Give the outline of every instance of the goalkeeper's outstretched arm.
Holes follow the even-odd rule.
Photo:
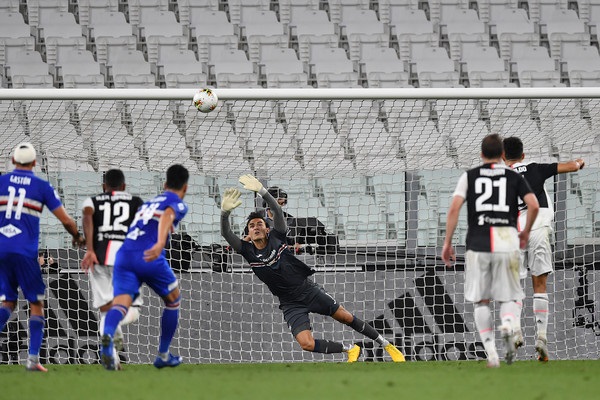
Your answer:
[[[230,188],[225,191],[222,202],[221,209],[221,234],[235,251],[240,252],[242,248],[242,242],[240,238],[232,232],[229,219],[232,210],[241,204],[239,198],[241,194],[237,189]]]
[[[243,184],[245,189],[253,191],[259,194],[266,202],[273,214],[274,229],[282,233],[287,233],[287,224],[283,214],[283,210],[274,197],[267,191],[259,180],[249,173],[239,178],[239,182]]]

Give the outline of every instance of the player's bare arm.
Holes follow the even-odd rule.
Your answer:
[[[158,235],[156,243],[149,249],[144,252],[144,260],[147,262],[153,261],[159,257],[166,244],[168,237],[169,233],[171,232],[176,215],[174,210],[172,208],[168,207],[161,216],[159,222],[158,231]]]
[[[451,267],[452,262],[456,260],[456,256],[452,244],[452,238],[458,223],[458,219],[460,211],[465,199],[463,197],[455,195],[449,208],[446,225],[446,235],[442,251],[442,259],[447,267]]]
[[[88,272],[92,272],[96,264],[97,266],[99,262],[97,256],[94,250],[93,241],[93,216],[94,210],[90,207],[84,207],[83,212],[83,216],[82,221],[86,247],[86,252],[82,261],[81,265],[83,271]]]
[[[567,162],[564,162],[558,163],[557,170],[558,173],[564,173],[575,172],[579,170],[584,168],[585,164],[584,160],[580,158]]]
[[[67,213],[64,207],[61,206],[52,211],[53,213],[59,220],[63,225],[69,234],[71,234],[73,238],[72,242],[74,246],[80,247],[85,244],[85,238],[81,235],[79,231],[76,223]]]

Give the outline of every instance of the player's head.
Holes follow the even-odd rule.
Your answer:
[[[105,192],[116,191],[121,191],[125,190],[125,177],[122,171],[118,169],[110,169],[104,173],[103,180],[103,189]]]
[[[174,164],[167,169],[166,176],[165,189],[169,189],[175,191],[180,191],[183,196],[187,190],[187,185],[189,178],[189,173],[187,169],[183,166],[179,164]]]
[[[521,140],[517,137],[508,137],[503,140],[504,150],[505,153],[504,158],[507,160],[515,161],[514,160],[518,161],[522,160],[524,155],[523,150],[523,144]]]
[[[272,186],[267,189],[267,190],[277,201],[280,206],[284,207],[287,203],[288,196],[286,192],[282,189],[276,186]],[[263,202],[263,207],[267,208],[266,202]]]
[[[261,212],[253,211],[248,215],[247,220],[246,229],[247,227],[249,237],[253,241],[264,239],[266,239],[269,232],[269,228],[267,223]]]
[[[482,141],[481,148],[481,154],[483,158],[490,160],[496,160],[501,158],[504,150],[502,140],[499,134],[490,134],[485,137]]]
[[[12,162],[17,168],[24,169],[31,169],[35,166],[36,162],[36,152],[32,144],[27,142],[23,142],[16,146],[14,150],[12,158]]]

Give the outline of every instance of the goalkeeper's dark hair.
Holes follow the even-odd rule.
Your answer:
[[[249,222],[253,220],[254,219],[262,219],[266,226],[268,226],[267,222],[264,216],[261,212],[255,211],[253,211],[248,215],[246,223],[246,227],[248,227]]]
[[[120,188],[121,186],[125,184],[125,177],[123,173],[120,169],[110,169],[103,174],[103,182],[107,188],[114,189]]]
[[[481,148],[482,156],[488,159],[493,159],[500,158],[504,150],[503,143],[500,135],[496,134],[490,134],[485,137],[482,141]]]
[[[187,169],[183,166],[179,164],[174,164],[167,169],[166,176],[166,187],[170,189],[177,190],[182,189],[184,185],[188,182],[189,178],[189,173]]]
[[[503,140],[504,149],[505,153],[506,160],[519,160],[523,154],[523,144],[520,138],[516,137],[508,137]]]

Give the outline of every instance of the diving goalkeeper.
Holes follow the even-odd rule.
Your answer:
[[[279,308],[283,311],[284,318],[291,330],[293,335],[303,350],[318,353],[347,353],[347,362],[357,362],[362,349],[357,345],[344,344],[322,339],[315,339],[312,334],[309,313],[316,313],[329,316],[347,325],[383,346],[394,362],[405,362],[404,356],[396,347],[384,338],[371,326],[350,313],[339,304],[320,286],[307,278],[315,272],[296,257],[286,244],[287,225],[281,207],[273,197],[253,175],[244,175],[238,179],[247,190],[258,192],[273,212],[273,229],[269,228],[262,214],[257,212],[251,212],[247,219],[250,241],[243,241],[231,231],[229,216],[232,210],[240,205],[240,191],[234,188],[227,189],[224,194],[221,209],[221,233],[234,250],[245,258],[258,278],[266,284],[273,295],[279,298],[280,304]]]

